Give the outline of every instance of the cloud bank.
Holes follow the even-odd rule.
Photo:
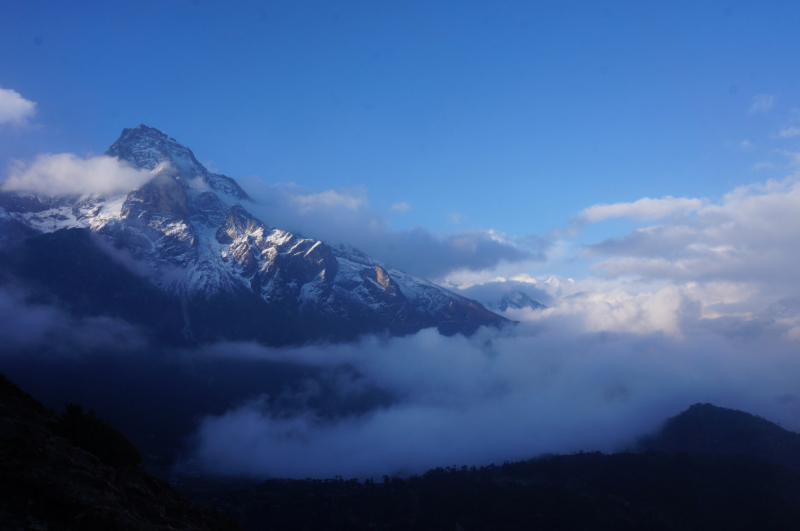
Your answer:
[[[400,231],[392,230],[385,216],[371,208],[365,190],[359,187],[318,192],[292,184],[268,185],[259,179],[252,177],[240,180],[240,184],[255,201],[244,206],[268,225],[322,240],[331,244],[346,243],[354,246],[375,258],[407,272],[430,279],[440,279],[453,270],[460,269],[475,271],[490,269],[501,263],[542,261],[542,248],[514,240],[496,231],[470,231],[441,236],[436,235],[424,228]],[[407,211],[405,202],[392,207],[397,211]]]
[[[323,420],[311,410],[278,416],[257,399],[238,405],[222,415],[206,417],[199,427],[195,456],[203,472],[261,477],[364,477],[418,473],[435,466],[482,464],[529,458],[546,452],[615,451],[633,443],[635,437],[657,428],[659,422],[698,401],[745,409],[795,428],[800,426],[800,405],[778,399],[796,392],[800,381],[800,364],[795,347],[771,332],[761,337],[759,344],[731,343],[725,335],[705,327],[692,332],[691,342],[658,334],[647,335],[579,333],[570,320],[552,319],[548,325],[528,323],[512,333],[484,331],[471,338],[446,338],[431,330],[385,342],[372,338],[355,345],[272,350],[249,345],[215,346],[217,355],[283,360],[329,368],[342,364],[353,367],[369,382],[396,395],[397,402],[362,415]]]
[[[5,124],[24,125],[36,114],[36,105],[34,102],[27,100],[14,90],[0,88],[0,125]]]
[[[127,163],[116,158],[103,155],[97,157],[81,158],[72,153],[40,155],[29,164],[17,162],[11,166],[8,177],[0,187],[4,191],[27,192],[51,196],[92,194],[99,195],[114,195],[131,191],[141,186],[154,176],[150,171],[133,168]]]

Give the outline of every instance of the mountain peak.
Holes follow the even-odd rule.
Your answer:
[[[239,199],[248,199],[247,193],[232,179],[224,175],[212,173],[199,162],[191,150],[174,139],[157,129],[142,124],[135,128],[125,128],[118,139],[109,148],[106,154],[128,162],[137,168],[153,170],[160,165],[166,163],[171,164],[178,173],[178,180],[188,184],[199,178],[213,190],[234,196]]]

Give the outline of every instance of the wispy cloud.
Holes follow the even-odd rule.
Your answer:
[[[404,202],[400,202],[393,204],[390,209],[390,210],[398,212],[406,212],[411,209],[411,207],[408,203]]]
[[[779,138],[791,138],[795,137],[800,136],[800,127],[792,126],[788,126],[779,130],[775,136]]]
[[[703,205],[703,200],[692,198],[675,198],[670,195],[660,199],[643,198],[634,202],[594,205],[581,211],[579,217],[587,222],[592,223],[611,218],[621,218],[621,217],[646,220],[662,218],[678,212],[691,212],[699,210]]]
[[[29,119],[35,115],[36,111],[36,103],[25,99],[20,94],[13,90],[0,88],[0,125],[7,123],[19,125],[23,125],[27,123]]]
[[[775,99],[775,95],[765,94],[761,94],[753,97],[753,103],[750,109],[749,113],[766,113],[773,107]]]

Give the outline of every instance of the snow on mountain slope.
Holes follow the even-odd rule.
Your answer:
[[[15,192],[0,194],[0,243],[18,234],[20,238],[67,229],[83,229],[102,236],[115,249],[145,268],[150,281],[182,303],[185,336],[193,338],[256,339],[266,343],[282,344],[321,339],[348,340],[364,333],[408,334],[433,325],[445,334],[470,333],[484,325],[500,326],[508,321],[472,301],[379,262],[350,246],[333,246],[267,226],[244,209],[249,197],[232,178],[207,171],[186,147],[157,130],[143,125],[125,131],[106,153],[152,172],[153,178],[142,187],[117,197],[84,196],[48,197]]]

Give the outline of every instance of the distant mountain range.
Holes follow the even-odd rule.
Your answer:
[[[533,299],[523,292],[521,291],[513,291],[502,296],[486,306],[493,311],[498,311],[503,312],[509,309],[519,309],[530,308],[535,310],[548,308],[545,305]]]
[[[155,129],[144,125],[124,131],[106,153],[154,174],[151,180],[136,190],[112,198],[89,194],[55,197],[16,192],[0,192],[0,273],[6,281],[12,278],[43,299],[54,300],[77,315],[110,315],[143,326],[157,337],[171,343],[191,343],[221,340],[255,340],[268,345],[300,344],[318,340],[348,341],[369,333],[408,334],[433,326],[445,335],[472,333],[482,326],[502,326],[510,322],[471,300],[384,264],[347,245],[333,246],[268,226],[248,212],[249,196],[232,178],[206,170],[189,149]]]

